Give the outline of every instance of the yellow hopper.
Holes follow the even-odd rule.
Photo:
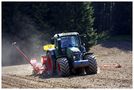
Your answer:
[[[47,51],[51,49],[54,49],[55,47],[55,45],[53,44],[48,44],[43,46],[43,50]]]

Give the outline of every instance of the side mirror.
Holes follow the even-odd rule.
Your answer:
[[[61,40],[59,38],[57,41],[58,45],[58,49],[61,49]]]
[[[82,34],[78,36],[82,37],[80,38],[86,38],[86,34]]]
[[[54,44],[54,38],[51,38],[51,44]]]
[[[81,45],[81,50],[84,54],[86,51],[85,46],[83,45]]]
[[[81,44],[84,46],[85,46],[85,43]]]

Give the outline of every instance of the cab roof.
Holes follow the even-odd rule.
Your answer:
[[[79,33],[77,32],[70,32],[66,33],[62,33],[56,34],[55,33],[54,38],[65,36],[74,35],[79,35]]]

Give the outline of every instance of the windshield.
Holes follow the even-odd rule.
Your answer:
[[[78,47],[79,45],[79,40],[77,36],[63,36],[65,37],[61,37],[61,48],[70,47]]]

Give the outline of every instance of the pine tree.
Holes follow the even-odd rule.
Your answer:
[[[94,28],[93,27],[95,17],[94,19],[93,15],[94,11],[90,2],[85,2],[87,3],[83,3],[83,13],[84,11],[83,16],[83,20],[81,21],[83,21],[82,25],[83,25],[84,28],[85,26],[84,30],[85,30],[84,34],[86,35],[86,38],[84,38],[84,42],[87,50],[89,50],[89,48],[93,45],[97,43],[97,36],[98,36]]]

